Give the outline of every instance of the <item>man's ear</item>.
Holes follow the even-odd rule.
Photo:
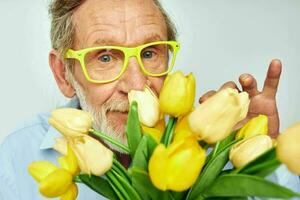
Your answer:
[[[49,54],[49,64],[55,78],[57,84],[59,88],[64,95],[65,96],[69,98],[73,97],[75,95],[75,91],[73,87],[66,78],[65,64],[64,63],[61,59],[57,51],[53,50],[51,50]]]

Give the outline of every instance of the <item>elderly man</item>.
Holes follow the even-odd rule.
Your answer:
[[[161,7],[157,0],[70,0],[66,1],[54,0],[50,6],[50,13],[52,17],[51,30],[51,40],[53,48],[49,55],[50,66],[58,86],[64,95],[72,99],[66,107],[80,108],[92,114],[95,120],[94,127],[114,137],[120,141],[126,143],[124,132],[129,107],[127,97],[129,90],[142,90],[146,84],[158,95],[162,86],[165,76],[172,69],[172,63],[166,60],[172,60],[171,56],[178,43],[165,41],[176,41],[176,31],[166,12]],[[58,155],[52,148],[54,139],[59,134],[47,123],[49,114],[39,114],[37,118],[25,124],[10,135],[1,146],[0,155],[0,199],[11,200],[27,200],[42,199],[37,190],[36,184],[27,171],[27,166],[34,160],[48,160],[54,162]],[[279,128],[279,121],[275,98],[281,70],[281,62],[275,59],[270,64],[262,93],[257,90],[256,81],[251,75],[245,74],[240,77],[240,83],[243,90],[249,93],[251,100],[249,118],[259,113],[268,115],[270,122],[269,132],[273,137],[277,136]],[[79,186],[79,199],[101,199],[101,197],[84,186]],[[281,174],[284,178],[281,183],[292,188],[298,184],[298,179],[283,170],[285,174]],[[215,91],[210,91],[200,98],[201,103],[215,93]],[[125,166],[130,162],[125,155],[120,155],[120,159]],[[227,82],[221,88],[229,87],[238,88],[234,82]]]

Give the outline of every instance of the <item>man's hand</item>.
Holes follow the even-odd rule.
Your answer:
[[[249,110],[246,119],[241,123],[243,124],[253,117],[257,116],[259,114],[263,114],[268,116],[269,122],[269,134],[272,138],[276,138],[279,133],[279,120],[278,111],[276,103],[276,95],[280,78],[282,67],[280,60],[273,60],[270,64],[264,84],[262,91],[257,90],[257,84],[256,80],[252,75],[248,74],[243,74],[239,77],[239,81],[241,85],[243,91],[248,92],[250,100]],[[212,90],[204,94],[199,100],[200,104],[216,93],[216,91]],[[231,81],[224,84],[219,90],[229,87],[238,89],[237,85]]]

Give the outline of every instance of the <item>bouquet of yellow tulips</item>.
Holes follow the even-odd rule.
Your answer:
[[[247,116],[249,101],[248,94],[244,92],[240,93],[233,89],[223,89],[197,107],[193,107],[195,95],[195,78],[191,73],[187,76],[179,71],[167,76],[158,99],[150,88],[146,87],[144,91],[131,91],[128,95],[130,107],[126,129],[127,145],[122,144],[111,137],[92,128],[92,117],[84,111],[68,108],[59,109],[52,112],[49,123],[61,133],[62,137],[57,139],[54,148],[63,155],[58,160],[60,167],[46,161],[33,162],[28,168],[29,172],[39,184],[39,190],[41,194],[49,198],[58,197],[63,200],[75,200],[78,192],[77,184],[84,184],[92,190],[109,199],[134,200],[166,199],[176,200],[229,199],[246,199],[250,196],[286,199],[300,196],[299,194],[275,183],[269,181],[264,178],[284,163],[294,174],[300,174],[300,159],[293,159],[300,157],[300,122],[288,129],[276,140],[272,140],[268,135],[268,117],[263,115],[253,118],[238,130],[234,130],[235,126]],[[130,155],[132,160],[130,167],[126,169],[119,162],[112,151],[104,146],[98,139],[107,141]],[[168,122],[165,126],[165,118]]]

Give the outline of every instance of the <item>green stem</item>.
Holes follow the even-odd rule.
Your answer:
[[[113,168],[114,166],[117,170],[115,171],[120,171],[120,173],[118,174],[123,175],[124,178],[130,183],[131,183],[131,179],[127,171],[123,166],[117,159],[113,159]]]
[[[125,145],[117,141],[111,137],[101,132],[91,129],[90,132],[94,135],[100,138],[101,139],[102,139],[109,142],[117,147],[118,147],[123,150],[127,153],[130,153],[130,149]]]
[[[116,187],[113,182],[110,178],[111,177],[107,176],[107,180],[109,184],[115,192],[119,198],[121,200],[125,200],[121,193],[120,192]]]
[[[214,157],[218,151],[218,150],[220,143],[221,142],[217,142],[213,150],[212,158],[213,157]]]
[[[108,171],[106,174],[107,177],[111,180],[113,184],[121,193],[125,198],[125,199],[130,200],[130,198],[128,194],[117,179],[116,178],[112,171]]]
[[[161,142],[162,143],[166,146],[168,146],[171,142],[173,134],[173,130],[177,120],[177,118],[175,118],[171,116],[170,116],[169,120],[162,139]]]

